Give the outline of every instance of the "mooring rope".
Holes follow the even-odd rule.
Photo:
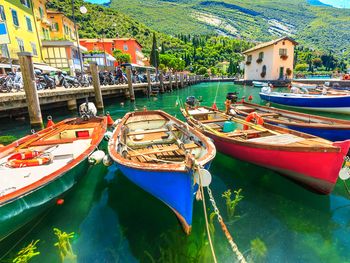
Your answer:
[[[209,200],[210,200],[212,205],[214,209],[215,214],[216,214],[221,227],[231,247],[232,251],[236,254],[237,258],[240,263],[247,263],[243,255],[239,250],[237,245],[234,241],[229,231],[220,214],[220,212],[216,205],[216,203],[211,190],[209,186],[207,186],[207,191],[209,196]]]
[[[202,204],[203,202],[203,207],[205,219],[206,229],[208,237],[209,245],[210,243],[211,252],[213,257],[214,263],[217,263],[217,260],[214,248],[211,237],[210,232],[208,220],[207,211],[205,200],[204,190],[202,185],[201,178],[201,174],[200,169],[197,165],[197,170],[199,174],[199,185],[201,194]]]
[[[211,190],[209,186],[209,185],[205,187],[207,187],[207,191],[209,196],[209,199],[214,209],[214,213],[216,214],[221,227],[230,245],[232,250],[235,254],[237,258],[240,263],[247,263],[243,255],[239,250],[237,245],[234,241],[226,225],[223,220],[219,210],[217,206]],[[199,185],[201,190],[201,194],[202,198],[205,217],[208,234],[209,243],[210,243],[214,260],[215,263],[216,261],[217,263],[214,249],[212,245],[209,229],[205,201],[204,192],[202,184],[201,179],[202,176],[200,170],[200,168],[197,164],[197,168],[199,175]]]

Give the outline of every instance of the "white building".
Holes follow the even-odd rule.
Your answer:
[[[283,37],[272,41],[260,44],[250,49],[243,52],[246,58],[245,63],[245,73],[244,80],[281,80],[288,79],[292,78],[293,74],[294,56],[294,48],[298,43],[291,38],[287,37]]]

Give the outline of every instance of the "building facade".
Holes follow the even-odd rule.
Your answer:
[[[0,63],[2,64],[2,68],[11,68],[12,65],[17,65],[19,64],[17,52],[31,52],[33,55],[33,62],[42,63],[42,56],[40,40],[37,30],[37,24],[33,12],[34,8],[31,0],[2,0],[0,3]]]
[[[247,80],[283,80],[292,78],[293,74],[294,62],[294,49],[297,42],[292,39],[288,37],[284,37],[269,42],[263,43],[243,52],[246,58],[245,63],[245,70],[244,79]]]
[[[41,30],[42,34],[42,50],[44,62],[53,67],[73,73],[81,70],[80,58],[82,59],[82,52],[87,50],[85,48],[80,46],[80,56],[79,55],[78,45],[76,39],[76,35],[74,23],[63,13],[58,11],[48,10],[46,12],[49,23],[49,35],[46,34],[46,28],[43,26]]]
[[[86,47],[88,51],[100,51],[105,52],[113,56],[113,51],[116,49],[120,50],[124,53],[130,54],[131,58],[131,63],[141,65],[139,66],[143,66],[146,64],[144,63],[145,57],[142,51],[142,47],[140,43],[136,39],[130,38],[114,38],[112,39],[102,38],[99,39],[80,39],[80,44],[85,47]]]

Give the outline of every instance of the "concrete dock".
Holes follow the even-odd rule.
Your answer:
[[[66,89],[61,87],[51,90],[41,90],[37,92],[39,98],[40,106],[43,110],[60,107],[67,107],[72,110],[76,109],[77,105],[77,100],[82,100],[86,98],[93,100],[95,96],[94,86],[89,87],[73,88]],[[19,116],[28,113],[26,96],[24,90],[23,92],[9,93],[0,93],[0,118],[5,117]],[[101,90],[103,98],[114,97],[128,97],[129,91],[128,83],[121,85],[115,85],[101,86]],[[132,86],[136,94],[147,94],[148,88],[148,83],[134,83]],[[199,76],[197,77],[192,76],[184,80],[184,86],[192,85],[203,81]],[[164,81],[163,84],[165,92],[170,90],[170,81]],[[160,87],[160,82],[151,83],[152,87]]]

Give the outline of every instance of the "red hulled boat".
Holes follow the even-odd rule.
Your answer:
[[[350,145],[350,140],[339,142],[333,142],[317,137],[303,133],[267,124],[258,125],[248,122],[243,119],[231,116],[219,111],[204,107],[193,109],[182,109],[182,112],[190,125],[200,130],[206,135],[214,140],[217,150],[232,157],[274,170],[322,194],[329,194],[333,189],[337,181],[339,173]],[[261,118],[258,116],[251,116],[257,118]]]

